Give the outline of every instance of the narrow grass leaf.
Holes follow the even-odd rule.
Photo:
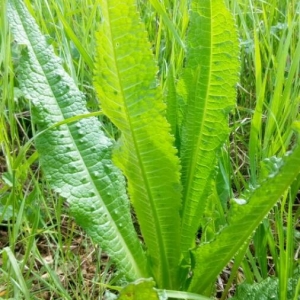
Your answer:
[[[169,30],[172,34],[178,44],[184,49],[185,49],[185,45],[180,36],[174,24],[170,19],[165,9],[165,8],[160,1],[156,0],[150,0],[151,5],[153,6],[159,15],[161,15],[162,18],[165,24]]]
[[[158,290],[158,292],[160,296],[160,300],[172,299],[176,299],[193,300],[209,300],[212,299],[201,295],[192,293],[179,291],[163,290]]]
[[[82,56],[85,62],[89,67],[92,71],[93,67],[93,62],[92,58],[85,48],[83,46],[80,40],[76,35],[70,25],[67,21],[63,15],[55,2],[53,2],[52,5],[54,6],[55,10],[58,15],[60,21],[63,25],[65,31],[68,36],[73,42]]]
[[[30,300],[31,299],[29,291],[26,283],[21,271],[18,263],[15,256],[9,247],[5,247],[3,250],[3,255],[6,255],[14,271],[14,275],[11,279],[23,295],[26,300]]]
[[[264,136],[262,148],[264,150],[264,158],[280,153],[284,153],[288,148],[290,144],[292,135],[291,134],[290,126],[299,111],[299,85],[297,81],[299,82],[299,75],[298,77],[300,54],[299,55],[300,43],[299,38],[297,41],[297,48],[295,44],[295,51],[291,61],[288,74],[286,74],[287,66],[287,62],[291,59],[291,55],[293,39],[300,19],[295,16],[295,20],[290,27],[285,29],[281,37],[277,52],[272,54],[274,58],[275,71],[272,75],[274,83],[271,88],[271,94],[268,102],[264,102],[267,108],[267,117],[264,126]],[[293,92],[295,89],[296,93]]]

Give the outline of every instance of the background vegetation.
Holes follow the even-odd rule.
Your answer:
[[[106,255],[77,227],[69,216],[64,201],[51,191],[39,167],[38,156],[32,141],[35,131],[30,122],[30,106],[18,88],[18,79],[15,75],[18,67],[19,52],[9,32],[6,17],[6,0],[0,3],[1,12],[0,37],[1,48],[0,65],[0,170],[0,297],[16,299],[102,299],[106,286],[115,284],[114,269]],[[240,37],[242,66],[238,92],[238,104],[230,120],[231,136],[223,150],[219,164],[220,170],[218,178],[217,190],[225,210],[229,199],[238,196],[247,189],[251,189],[268,168],[276,165],[276,155],[281,156],[293,146],[292,123],[299,117],[300,87],[300,5],[297,0],[270,0],[266,1],[250,0],[226,0],[227,5],[236,17]],[[299,273],[300,232],[300,197],[299,193],[300,181],[299,177],[255,233],[250,245],[245,251],[245,256],[228,266],[220,276],[216,286],[216,297],[221,298],[233,295],[236,284],[264,283],[271,276],[278,278],[277,286],[281,292],[281,300],[288,291],[295,300],[300,289]],[[97,1],[53,0],[24,0],[27,6],[61,58],[65,68],[86,96],[90,111],[99,110],[98,103],[92,84],[95,42],[94,35],[101,17],[101,11]],[[164,9],[177,28],[177,34],[167,27],[165,16],[155,0],[147,1],[139,0],[138,4],[150,38],[159,68],[159,79],[163,88],[167,88],[166,75],[171,69],[176,75],[180,72],[184,60],[177,40],[183,40],[187,26],[186,0],[161,1]],[[117,135],[115,128],[105,121],[108,134]],[[286,278],[298,279],[291,286]]]

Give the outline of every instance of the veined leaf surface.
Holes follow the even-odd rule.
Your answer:
[[[291,154],[283,159],[283,163],[282,167],[278,169],[276,173],[271,174],[268,179],[261,183],[260,187],[257,188],[249,198],[248,203],[241,205],[235,204],[231,210],[230,214],[229,225],[220,232],[212,242],[200,245],[200,247],[193,252],[195,262],[193,279],[189,288],[190,292],[204,292],[210,284],[214,282],[216,278],[229,261],[238,251],[243,244],[248,241],[254,231],[272,208],[297,177],[300,172],[300,144],[298,144]]]
[[[40,161],[48,179],[54,189],[69,202],[71,211],[77,221],[95,241],[99,243],[111,256],[120,270],[130,281],[140,277],[147,276],[145,257],[131,221],[129,205],[125,188],[125,181],[121,173],[111,162],[112,141],[105,136],[101,129],[101,124],[95,117],[82,119],[78,122],[64,124],[54,128],[57,122],[61,122],[75,116],[88,113],[86,108],[83,94],[79,91],[73,81],[64,70],[59,60],[54,54],[52,47],[47,44],[46,40],[41,34],[34,20],[28,12],[22,1],[16,0],[9,0],[7,13],[15,41],[23,47],[19,73],[20,85],[25,95],[33,104],[32,111],[34,122],[42,133],[36,137],[36,146],[40,155]]]
[[[235,86],[238,80],[238,72],[239,68],[237,34],[231,14],[225,7],[223,0],[195,0],[191,2],[190,23],[187,41],[188,52],[186,69],[183,74],[183,79],[186,91],[186,110],[184,116],[182,128],[180,153],[182,164],[183,200],[181,244],[183,252],[186,256],[195,243],[195,236],[205,209],[207,199],[211,189],[211,182],[215,173],[215,167],[220,149],[229,133],[228,126],[228,114],[235,104],[236,92]]]
[[[116,152],[115,161],[125,174],[128,180],[128,188],[132,203],[136,212],[149,255],[154,277],[159,287],[168,288],[176,287],[177,276],[175,276],[180,257],[179,240],[179,218],[180,196],[179,160],[172,145],[174,140],[170,133],[170,127],[164,116],[165,107],[162,101],[162,91],[157,87],[156,76],[157,70],[146,34],[145,30],[137,13],[135,0],[101,0],[101,5],[103,18],[100,30],[97,36],[99,45],[96,64],[95,83],[102,106],[104,112],[122,132],[119,148]]]

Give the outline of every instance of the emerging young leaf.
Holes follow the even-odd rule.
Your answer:
[[[169,288],[178,286],[176,272],[180,260],[179,237],[179,215],[181,190],[179,172],[179,161],[172,145],[174,140],[170,133],[170,127],[164,116],[165,107],[162,101],[162,94],[157,85],[155,76],[157,72],[145,30],[137,13],[135,0],[112,0],[108,1],[102,0],[101,5],[103,18],[100,30],[97,36],[99,45],[96,64],[95,83],[102,106],[104,112],[121,131],[122,135],[119,144],[119,148],[116,152],[115,161],[125,174],[128,180],[128,186],[132,203],[137,215],[150,258],[151,267],[158,287]]]
[[[103,133],[101,129],[101,123],[95,118],[84,118],[75,123],[63,122],[69,118],[88,113],[82,93],[77,88],[73,81],[64,70],[54,53],[52,47],[48,45],[45,38],[41,34],[35,22],[26,9],[22,1],[16,0],[9,0],[7,10],[9,20],[16,42],[23,46],[20,68],[18,76],[21,88],[26,96],[33,104],[32,112],[34,123],[38,126],[40,133],[36,138],[36,146],[40,155],[40,161],[48,179],[55,191],[68,200],[70,209],[76,220],[87,232],[90,236],[104,248],[116,263],[119,269],[130,281],[140,277],[147,276],[145,258],[131,221],[129,206],[129,202],[126,196],[125,181],[121,173],[111,162],[111,151],[113,144]],[[58,121],[61,125],[56,127]]]
[[[154,300],[159,300],[158,293],[154,290],[155,282],[151,278],[149,279],[144,279],[138,280],[132,283],[130,283],[120,291],[120,296],[119,294],[118,300],[139,300],[143,299]]]
[[[183,74],[183,81],[186,91],[186,110],[184,116],[182,128],[180,153],[182,164],[183,200],[182,219],[182,227],[181,240],[182,250],[186,257],[189,249],[195,245],[195,236],[200,224],[211,188],[211,183],[215,173],[215,168],[220,149],[229,133],[228,126],[228,114],[235,104],[236,92],[235,86],[238,80],[239,67],[237,33],[232,16],[225,6],[223,0],[197,0],[191,2],[190,23],[187,41],[188,51],[186,68]]]

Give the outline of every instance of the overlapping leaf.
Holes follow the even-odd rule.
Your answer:
[[[172,145],[173,141],[170,132],[170,127],[165,118],[161,92],[157,85],[155,76],[157,71],[144,28],[136,11],[136,5],[134,0],[119,1],[115,0],[101,0],[101,4],[103,20],[98,35],[98,50],[96,66],[95,82],[97,90],[104,112],[122,132],[119,148],[114,159],[124,172],[128,180],[130,197],[137,215],[150,258],[153,274],[158,285],[168,289],[175,285],[177,278],[175,274],[180,259],[179,238],[179,218],[180,196],[179,163]]]
[[[229,219],[229,225],[220,232],[212,242],[200,246],[194,253],[195,262],[193,279],[191,284],[189,290],[193,292],[202,292],[206,290],[210,283],[212,283],[228,262],[238,251],[243,243],[249,240],[253,232],[276,203],[294,181],[300,172],[300,144],[298,144],[290,155],[284,158],[282,165],[275,173],[270,174],[268,179],[261,183],[260,187],[255,190],[248,200],[248,203],[241,205],[235,205]]]
[[[54,190],[67,199],[71,210],[77,222],[87,231],[89,235],[105,249],[116,263],[119,270],[131,280],[147,275],[144,256],[142,250],[131,221],[129,205],[125,189],[125,181],[121,173],[111,162],[111,151],[113,144],[103,133],[101,129],[101,123],[95,118],[84,118],[74,123],[67,123],[54,128],[54,125],[58,122],[62,123],[69,118],[88,113],[82,93],[77,88],[72,79],[67,75],[53,51],[52,47],[47,44],[46,40],[41,34],[34,20],[27,11],[22,1],[16,0],[9,0],[7,13],[15,41],[23,47],[18,77],[23,92],[33,105],[32,113],[34,122],[42,132],[36,139],[36,145],[39,153],[42,166]]]
[[[187,255],[188,251],[194,244],[195,236],[205,209],[207,199],[211,189],[211,184],[215,171],[214,167],[216,164],[220,149],[229,133],[228,126],[228,115],[235,103],[239,66],[237,35],[231,13],[226,9],[223,0],[191,1],[190,26],[187,41],[188,50],[187,65],[183,75],[183,81],[186,92],[186,109],[182,127],[180,152],[182,165],[183,199],[181,244],[183,253]]]

